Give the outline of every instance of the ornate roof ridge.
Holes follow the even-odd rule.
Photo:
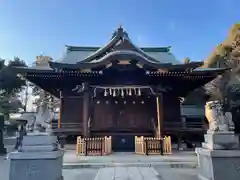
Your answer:
[[[66,50],[73,51],[96,51],[102,47],[96,46],[78,46],[70,45],[66,45],[64,46],[68,49]],[[156,46],[146,46],[144,47],[138,47],[141,49],[146,52],[169,52],[171,48],[171,46],[164,47]]]
[[[123,30],[122,26],[121,26],[113,33],[112,37],[108,43],[104,46],[98,49],[92,54],[85,58],[86,59],[81,60],[81,62],[90,62],[99,58],[110,52],[115,50],[114,47],[123,45],[122,46],[123,50],[124,48],[124,42],[128,44],[129,47],[126,47],[126,51],[129,48],[139,53],[149,60],[152,61],[157,62],[159,61],[150,56],[142,49],[135,45],[130,39],[127,32]],[[66,46],[68,50],[68,51],[75,50],[79,49],[79,48],[71,46]],[[160,50],[162,50],[165,52],[169,53],[169,47],[165,48]],[[92,50],[94,49],[92,48],[88,48]]]

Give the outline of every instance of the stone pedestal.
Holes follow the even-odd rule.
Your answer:
[[[44,179],[45,180],[61,180],[63,179],[62,175],[63,151],[59,150],[57,142],[57,137],[49,135],[45,133],[31,133],[23,138],[22,146],[18,152],[12,152],[9,157],[10,161],[10,171],[9,180],[40,180]]]
[[[227,150],[234,149],[238,149],[239,145],[239,141],[237,135],[236,137],[234,132],[226,131],[228,132],[213,132],[209,131],[210,132],[206,132],[208,133],[204,135],[204,140],[206,141],[202,143],[202,147],[208,149],[213,150],[217,150],[217,149],[221,150],[225,149]]]
[[[205,142],[202,144],[203,148],[196,148],[196,152],[198,157],[198,162],[199,166],[198,168],[199,172],[198,173],[199,179],[204,180],[237,180],[240,175],[240,150],[238,150],[238,139],[233,132],[208,132],[205,136]]]
[[[3,135],[3,131],[1,129],[0,131],[0,156],[2,154],[6,154],[7,151],[5,147],[4,146],[3,137],[4,139]]]
[[[4,146],[4,141],[3,143],[4,136],[4,132],[3,134],[4,128],[4,117],[1,113],[0,116],[0,155],[3,154],[5,154],[7,151],[5,147]]]

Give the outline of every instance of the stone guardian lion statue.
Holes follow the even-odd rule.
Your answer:
[[[222,106],[220,102],[221,101],[210,101],[206,103],[205,108],[205,115],[209,123],[209,130],[207,131],[214,132],[223,132],[234,131],[235,127],[233,122],[232,120],[232,116],[231,112],[228,112],[224,113]]]

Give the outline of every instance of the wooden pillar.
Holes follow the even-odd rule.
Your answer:
[[[60,106],[59,113],[58,124],[58,128],[61,128],[62,115],[63,111],[62,112],[63,106],[63,100],[62,91],[60,91]]]
[[[60,91],[60,105],[59,114],[58,123],[58,127],[59,129],[62,128],[62,120],[63,106],[64,101],[62,91]],[[65,137],[63,133],[62,133],[58,135],[58,139],[60,144],[60,148],[64,148],[65,141]]]
[[[162,99],[162,94],[158,94],[156,97],[156,101],[157,113],[157,117],[158,127],[157,125],[158,130],[157,134],[159,134],[156,136],[160,137],[163,137],[164,136],[163,131],[163,108],[162,110],[163,106]]]
[[[186,127],[186,117],[184,116],[182,117],[181,118],[181,122],[182,126],[181,127],[182,129],[186,129],[187,125]]]
[[[182,136],[182,134],[183,133],[179,132],[177,133],[178,145],[177,149],[179,150],[183,150]]]
[[[88,85],[86,82],[84,86],[85,88],[83,94],[83,133],[84,137],[88,137],[89,133],[88,132],[88,126],[89,112],[90,96],[89,87],[88,89]]]
[[[87,136],[90,137],[91,135],[91,128],[90,130],[91,126],[91,122],[93,119],[94,106],[94,102],[92,97],[90,93],[89,97],[90,101],[89,99],[89,111],[88,115],[87,130],[88,131]]]

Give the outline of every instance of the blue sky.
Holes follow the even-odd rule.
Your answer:
[[[125,28],[136,45],[157,47],[166,46],[172,46],[172,51],[177,59],[181,60],[185,57],[189,57],[193,60],[204,60],[214,48],[218,44],[226,37],[228,31],[232,24],[240,22],[240,13],[238,13],[240,5],[240,0],[153,0],[0,0],[0,57],[10,59],[14,56],[18,56],[26,61],[30,64],[34,61],[36,56],[42,52],[46,55],[51,55],[54,59],[58,59],[64,51],[64,45],[97,46],[101,46],[107,43],[113,31],[121,24]]]

